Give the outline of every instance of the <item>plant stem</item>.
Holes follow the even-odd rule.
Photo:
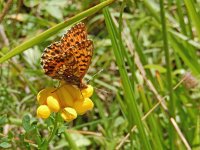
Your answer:
[[[51,140],[52,140],[55,135],[58,128],[58,118],[59,114],[57,112],[56,114],[54,123],[54,127],[52,131],[50,136],[49,137],[48,141],[46,142],[49,144]]]
[[[160,14],[162,27],[163,37],[163,48],[165,53],[165,57],[167,70],[167,83],[168,83],[167,87],[169,94],[170,99],[169,104],[169,108],[170,116],[174,118],[175,116],[175,107],[173,99],[173,94],[172,79],[171,68],[171,64],[169,54],[168,40],[167,35],[167,30],[165,14],[164,4],[163,0],[160,0]],[[170,149],[176,149],[174,148],[175,142],[175,134],[173,129],[173,125],[171,124],[170,123],[169,129],[170,145]]]

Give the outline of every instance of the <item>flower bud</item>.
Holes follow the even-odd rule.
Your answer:
[[[41,118],[45,119],[49,117],[51,112],[48,106],[46,105],[40,105],[37,109],[37,115],[40,119]]]
[[[87,85],[89,86],[81,91],[81,92],[84,98],[88,98],[92,96],[94,90],[92,86],[91,85]]]

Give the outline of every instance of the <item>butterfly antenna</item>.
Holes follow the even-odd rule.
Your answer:
[[[103,93],[110,94],[112,92],[110,90],[108,91],[94,87],[94,90],[95,88],[98,92],[99,91]]]
[[[100,70],[91,77],[91,79],[89,79],[85,82],[87,83],[94,78],[97,74],[101,73],[104,69],[102,69]]]

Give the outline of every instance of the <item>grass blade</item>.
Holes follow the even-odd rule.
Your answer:
[[[25,50],[35,45],[40,43],[51,36],[58,32],[60,30],[78,21],[80,21],[89,16],[97,12],[106,6],[110,4],[116,0],[108,0],[106,1],[101,3],[73,17],[63,22],[62,22],[51,28],[38,35],[16,47],[9,52],[7,54],[0,58],[0,63],[1,63],[18,54],[23,52]]]

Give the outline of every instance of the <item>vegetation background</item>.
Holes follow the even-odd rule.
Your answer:
[[[192,149],[196,150],[200,149],[200,95],[199,91],[200,58],[200,0],[110,0],[104,1],[85,0],[81,1],[77,0],[0,0],[0,94],[0,147],[10,149],[92,149],[148,149],[180,149]],[[36,119],[36,110],[38,106],[36,95],[43,88],[57,85],[58,81],[55,81],[44,75],[40,63],[40,58],[44,48],[61,37],[72,24],[81,21],[87,25],[89,37],[94,41],[94,55],[88,73],[85,77],[96,90],[92,98],[95,105],[94,109],[70,123],[60,121],[56,128],[54,114],[47,120]]]

